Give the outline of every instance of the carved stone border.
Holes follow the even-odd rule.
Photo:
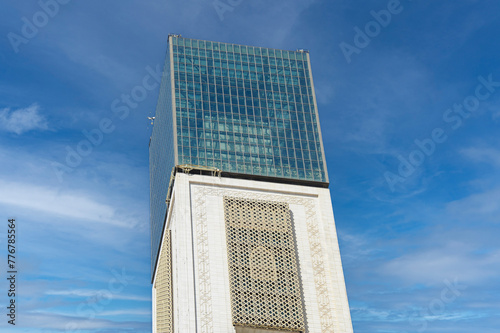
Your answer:
[[[199,290],[200,300],[200,313],[201,333],[209,333],[213,332],[213,323],[212,302],[211,289],[210,270],[209,255],[208,232],[207,218],[206,199],[206,194],[199,191],[194,191],[194,210],[196,233],[197,265],[199,277],[197,284]]]

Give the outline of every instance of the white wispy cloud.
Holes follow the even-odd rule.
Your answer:
[[[11,132],[18,134],[33,130],[48,130],[48,125],[47,120],[40,113],[40,106],[36,103],[25,108],[21,108],[14,110],[9,109],[11,108],[5,108],[0,110],[0,129],[3,129],[4,131]]]
[[[93,318],[63,315],[50,312],[33,312],[29,313],[25,313],[19,320],[20,327],[34,327],[38,329],[45,329],[60,330],[64,332],[86,330],[99,330],[99,332],[104,332],[110,329],[114,332],[124,330],[138,332],[146,332],[150,323],[139,322],[135,321],[119,322],[109,320]],[[41,332],[50,332],[44,330]]]
[[[83,297],[87,298],[92,297],[97,297],[102,295],[108,291],[104,290],[81,289],[73,289],[69,290],[49,290],[44,293],[47,295],[57,295],[64,296]],[[151,301],[151,298],[133,295],[119,294],[111,293],[113,299],[127,300],[140,301]]]
[[[496,251],[487,254],[479,255],[470,252],[466,245],[462,244],[457,244],[446,247],[426,250],[426,251],[408,254],[390,261],[381,267],[382,274],[397,277],[406,283],[434,285],[442,283],[442,281],[447,280],[451,281],[457,278],[459,282],[467,285],[474,284],[488,280],[496,276],[498,271],[492,268],[500,266],[500,252]]]
[[[122,227],[133,227],[137,222],[129,218],[118,216],[115,208],[111,206],[101,203],[85,194],[56,191],[50,187],[38,186],[26,183],[5,181],[0,179],[0,204],[19,206],[24,208],[76,219],[88,220]]]
[[[109,316],[130,315],[142,315],[149,316],[153,313],[152,312],[149,306],[147,309],[127,309],[111,311],[105,311],[100,314],[102,316]]]
[[[500,196],[500,188],[492,189],[482,192],[472,194],[462,199],[451,202],[446,206],[448,216],[452,217],[456,220],[474,221],[477,224],[484,222],[494,223],[497,224],[500,220],[499,218],[500,214],[500,203],[498,199]]]
[[[460,150],[461,154],[474,162],[488,163],[492,164],[496,166],[500,166],[500,150],[492,148],[486,147],[471,147]]]

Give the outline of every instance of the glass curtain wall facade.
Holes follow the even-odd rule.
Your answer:
[[[171,86],[170,59],[167,52],[160,88],[154,124],[149,146],[150,178],[150,214],[151,242],[152,276],[153,276],[158,254],[167,208],[166,200],[171,172],[175,164],[174,141],[174,136],[172,123],[173,115]]]
[[[184,38],[177,35],[170,35],[167,54],[153,132],[150,144],[152,256],[154,270],[166,211],[165,199],[167,194],[170,171],[174,165],[189,164],[217,168],[225,172],[327,184],[328,180],[312,77],[309,54],[305,51],[289,51]]]

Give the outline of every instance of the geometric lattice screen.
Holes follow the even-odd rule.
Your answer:
[[[156,298],[156,333],[169,333],[173,332],[173,316],[172,297],[172,278],[171,255],[171,231],[167,229],[165,233],[158,265],[158,269],[155,286]]]
[[[295,248],[295,241],[289,207],[287,203],[259,200],[252,200],[230,197],[224,197],[224,214],[226,226],[226,235],[228,254],[233,325],[237,326],[285,330],[297,332],[305,330],[301,287],[299,282],[297,256]]]

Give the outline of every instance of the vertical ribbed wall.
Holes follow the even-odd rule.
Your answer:
[[[171,234],[169,229],[165,233],[160,259],[158,265],[158,269],[155,286],[154,286],[156,294],[156,333],[173,333],[173,328],[172,287],[172,277],[171,244]]]

